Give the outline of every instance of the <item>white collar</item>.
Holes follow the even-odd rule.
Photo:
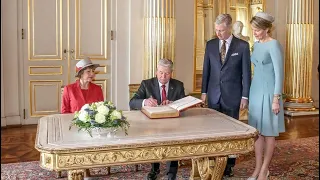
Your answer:
[[[166,88],[168,88],[170,80],[165,84]],[[159,87],[162,87],[163,84],[158,81]]]
[[[226,43],[230,45],[233,37],[232,33],[226,40]],[[223,40],[220,40],[221,44],[223,43]]]

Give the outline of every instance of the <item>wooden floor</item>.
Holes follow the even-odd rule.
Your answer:
[[[31,161],[39,161],[39,155],[38,151],[34,148],[37,126],[35,125],[30,125],[26,126],[12,128],[1,128],[1,164],[6,163],[22,162]],[[290,139],[304,138],[309,137],[319,136],[319,116],[305,116],[303,117],[296,117],[294,118],[286,117],[285,121],[286,127],[286,132],[281,134],[277,139],[281,140]]]

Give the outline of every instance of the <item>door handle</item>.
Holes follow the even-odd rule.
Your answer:
[[[65,53],[70,52],[70,53],[74,53],[74,49],[72,49],[69,51],[66,49],[65,48],[63,52]]]

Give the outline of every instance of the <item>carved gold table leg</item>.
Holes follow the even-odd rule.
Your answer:
[[[218,157],[210,158],[206,157],[204,158],[200,158],[192,159],[192,169],[191,171],[189,180],[210,180],[208,179],[215,180],[221,180],[223,175],[224,170],[227,162],[227,157]]]
[[[84,178],[85,170],[81,169],[82,170],[69,170],[68,173],[68,180],[83,180]]]
[[[215,157],[215,162],[212,172],[212,176],[211,180],[221,180],[223,176],[224,171],[227,163],[227,156],[225,157]]]
[[[200,158],[192,159],[192,169],[190,175],[190,180],[206,180],[210,179],[212,172],[210,165],[209,158],[207,157],[203,158]]]

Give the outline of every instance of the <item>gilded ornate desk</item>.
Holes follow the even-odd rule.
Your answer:
[[[181,113],[181,117],[168,119],[159,119],[151,120],[139,111],[128,111],[124,113],[131,126],[126,137],[122,131],[111,137],[104,136],[91,138],[86,132],[79,131],[74,127],[69,131],[69,125],[73,116],[72,114],[60,114],[47,116],[40,119],[38,125],[35,147],[40,153],[40,166],[45,169],[55,171],[68,170],[68,179],[83,179],[84,174],[86,169],[94,167],[102,167],[115,165],[158,162],[172,160],[192,159],[192,169],[190,179],[221,179],[226,163],[227,155],[246,153],[253,150],[254,138],[257,134],[256,129],[237,120],[231,118],[214,110],[203,108],[192,108]]]

